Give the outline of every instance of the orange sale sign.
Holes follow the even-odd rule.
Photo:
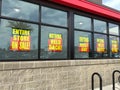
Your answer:
[[[97,46],[97,52],[104,52],[105,50],[105,46],[104,39],[97,39],[97,43],[96,48]]]
[[[112,40],[112,49],[111,49],[113,53],[117,53],[118,51],[118,41],[116,40]]]
[[[79,52],[89,52],[89,38],[87,37],[80,37],[79,40],[80,44],[79,42]]]
[[[17,29],[12,29],[12,33],[11,42],[10,50],[17,51],[29,51],[30,49],[30,40],[31,42],[30,37],[30,31],[29,30]]]
[[[61,52],[62,50],[62,35],[61,34],[57,34],[51,33],[49,34],[48,45],[48,51],[55,52]]]

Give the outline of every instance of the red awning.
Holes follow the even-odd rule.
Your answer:
[[[78,9],[84,11],[88,12],[101,16],[108,18],[110,18],[117,21],[120,21],[120,12],[106,7],[101,5],[95,4],[91,2],[89,2],[86,0],[50,0],[53,2],[64,5],[70,7]]]

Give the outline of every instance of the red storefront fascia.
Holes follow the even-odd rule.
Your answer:
[[[120,20],[120,12],[106,7],[104,6],[93,3],[86,0],[50,0],[53,2],[64,5],[70,7],[78,9],[84,11],[98,15],[103,17],[112,19],[119,22]]]

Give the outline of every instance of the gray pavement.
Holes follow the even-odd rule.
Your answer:
[[[114,86],[110,85],[106,85],[108,86],[105,86],[104,85],[103,90],[113,90],[112,87]],[[115,90],[120,90],[120,83],[116,83],[115,86]],[[97,90],[101,90],[98,88],[94,89]]]

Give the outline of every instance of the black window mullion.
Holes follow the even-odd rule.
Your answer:
[[[73,12],[69,12],[68,19],[68,28],[69,26],[68,35],[68,58],[70,59],[74,59],[74,17]]]
[[[39,21],[40,23],[38,33],[38,59],[40,59],[41,53],[41,6],[39,6]]]
[[[94,44],[94,40],[95,42],[94,37],[94,21],[92,17],[92,23],[91,21],[92,26],[91,24],[92,27],[91,28],[92,32],[91,37],[92,41],[91,39],[92,43],[92,52],[91,50],[92,54],[92,57],[94,57],[94,51],[95,53]]]
[[[119,26],[119,37],[120,35],[120,24]]]
[[[107,23],[107,47],[108,51],[107,49],[108,57],[110,57],[110,41],[109,28],[109,23]]]

